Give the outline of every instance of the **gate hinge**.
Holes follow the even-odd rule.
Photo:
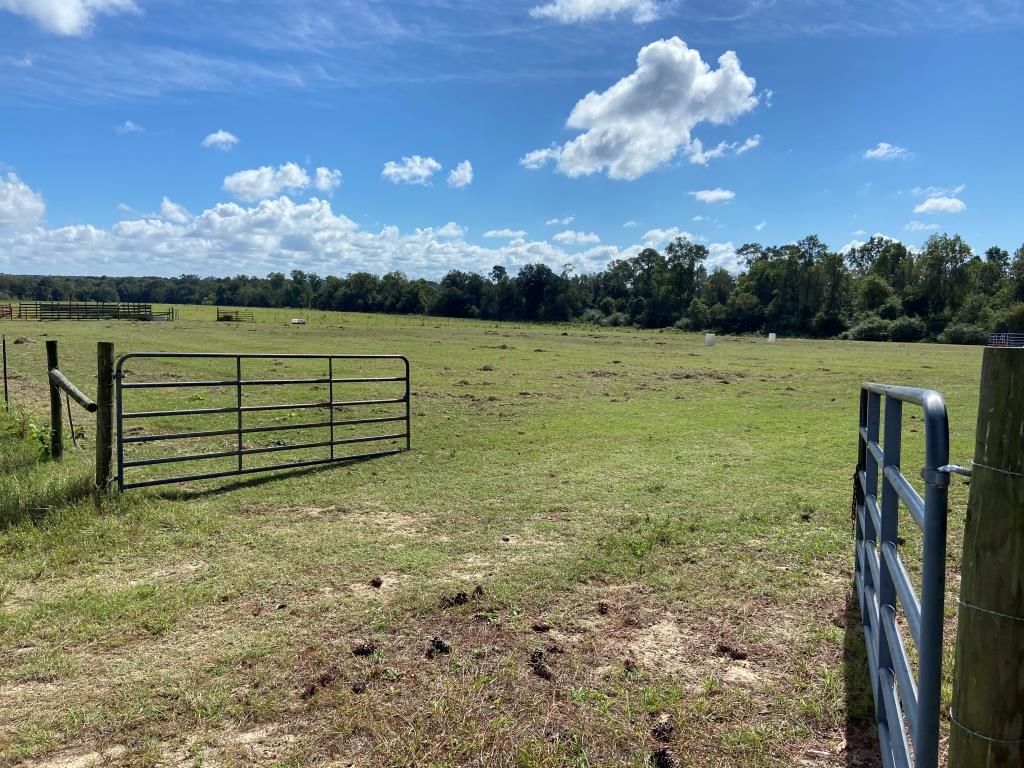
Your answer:
[[[920,473],[921,478],[926,484],[934,486],[940,490],[946,490],[949,486],[949,476],[948,465],[935,469],[923,468]]]

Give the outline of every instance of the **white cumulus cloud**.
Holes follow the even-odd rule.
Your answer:
[[[178,222],[143,213],[104,229],[89,224],[47,229],[37,225],[43,210],[42,201],[33,193],[27,196],[28,211],[14,218],[20,229],[0,228],[0,272],[30,272],[41,274],[179,275],[186,272],[208,275],[258,274],[299,269],[325,275],[340,275],[361,270],[379,274],[398,269],[413,277],[439,277],[451,269],[485,272],[498,263],[513,271],[528,263],[544,263],[556,270],[569,263],[579,272],[604,268],[611,259],[633,256],[635,250],[598,245],[569,251],[550,242],[513,238],[493,248],[466,241],[467,229],[456,222],[404,232],[394,225],[367,231],[342,213],[333,211],[329,200],[315,198],[299,203],[284,195],[248,206],[226,201]],[[0,216],[10,219],[9,188],[0,187]],[[19,198],[26,195],[19,182],[8,177],[6,183],[17,189]]]
[[[652,246],[662,243],[675,240],[678,236],[691,241],[695,240],[694,236],[690,233],[673,226],[668,228],[657,228],[650,230],[643,235],[643,240],[645,245]]]
[[[332,169],[325,167],[316,167],[314,177],[313,186],[319,191],[329,194],[342,185],[343,180],[341,171],[337,169]]]
[[[208,135],[202,140],[201,145],[204,148],[215,148],[224,151],[230,151],[239,141],[238,137],[231,133],[222,129]]]
[[[552,239],[560,243],[568,245],[574,245],[595,244],[600,242],[600,238],[597,234],[571,230],[565,230],[554,235]]]
[[[415,155],[409,157],[404,156],[400,162],[390,161],[386,163],[382,172],[382,177],[396,184],[401,183],[419,185],[425,185],[429,183],[432,176],[442,168],[441,164],[432,158]]]
[[[914,220],[908,223],[905,227],[908,231],[926,231],[940,228],[939,225],[934,223],[928,223]]]
[[[486,238],[497,238],[510,239],[523,238],[527,234],[525,230],[514,230],[507,228],[503,229],[486,231],[483,236]]]
[[[743,71],[735,52],[728,51],[718,58],[719,68],[712,70],[697,51],[689,48],[679,37],[652,42],[639,51],[636,70],[603,92],[590,92],[576,104],[567,121],[567,127],[581,131],[575,138],[561,145],[532,151],[521,158],[520,165],[534,170],[553,160],[561,173],[574,177],[605,171],[613,179],[635,179],[672,160],[681,149],[693,156],[705,152],[698,140],[691,140],[691,132],[699,123],[726,124],[754,108],[758,103],[755,80]]]
[[[688,194],[700,202],[708,204],[715,204],[730,201],[735,198],[735,192],[722,188],[714,188],[716,189],[691,191]]]
[[[937,196],[935,197],[930,197],[914,207],[913,212],[921,214],[939,214],[943,213],[954,214],[963,212],[966,208],[966,204],[958,198],[954,197]]]
[[[910,155],[909,151],[905,148],[891,144],[887,142],[879,142],[876,146],[865,151],[863,154],[863,159],[870,159],[887,160],[905,158]]]
[[[81,36],[87,34],[92,28],[95,16],[132,12],[137,12],[138,8],[133,0],[0,0],[0,9],[29,19],[48,32],[64,36]]]
[[[562,23],[584,22],[624,14],[630,14],[634,22],[639,24],[655,20],[658,16],[659,6],[652,0],[553,0],[547,4],[535,7],[530,10],[530,15],[535,18],[552,19]]]
[[[454,188],[464,188],[472,183],[474,176],[473,166],[469,160],[465,160],[458,164],[449,174],[447,180],[448,185]]]
[[[838,253],[845,255],[851,251],[864,245],[866,241],[854,239],[838,249]],[[875,232],[871,237],[873,239],[879,239],[896,243],[900,242],[899,240],[879,232]]]
[[[466,235],[467,229],[454,222],[449,222],[435,231],[437,236],[447,238],[462,238]]]
[[[706,263],[706,267],[709,271],[721,266],[734,274],[742,270],[743,264],[732,242],[726,242],[724,243],[710,243],[708,247],[709,251],[709,257]]]
[[[45,213],[46,207],[41,194],[33,190],[13,172],[8,172],[5,178],[0,175],[0,229],[27,230],[37,226]]]
[[[307,188],[311,181],[305,170],[292,161],[276,167],[265,166],[255,169],[239,171],[226,177],[223,183],[223,188],[241,200],[247,202],[254,202],[274,197],[285,191],[293,191]]]
[[[162,200],[160,211],[160,217],[166,221],[177,224],[187,224],[192,218],[188,211],[181,205],[170,200],[168,197],[164,196]]]

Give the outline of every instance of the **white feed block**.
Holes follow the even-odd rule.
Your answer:
[[[768,343],[775,343],[777,339],[777,336],[775,332],[771,332],[768,336]]]
[[[711,333],[707,333],[705,335],[705,339],[704,346],[715,346],[715,334]]]
[[[306,319],[302,318],[294,318],[290,321],[292,325],[305,325],[306,323]]]

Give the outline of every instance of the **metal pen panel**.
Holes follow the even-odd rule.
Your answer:
[[[935,391],[868,382],[862,384],[854,507],[856,551],[855,582],[860,604],[883,765],[919,768],[937,768],[944,596],[948,473],[941,470],[948,465],[948,418],[943,397]],[[920,471],[925,487],[923,500],[901,470],[903,406],[906,402],[921,407],[924,417],[925,467]],[[899,553],[899,507],[901,502],[910,513],[909,517],[923,532],[921,595],[916,594]],[[909,629],[918,660],[916,675],[899,628],[900,616]],[[880,441],[879,419],[884,401],[884,438]],[[878,481],[883,485],[879,503]]]
[[[117,403],[116,413],[118,486],[120,490],[299,468],[391,455],[411,448],[411,397],[409,360],[401,355],[335,354],[183,353],[127,353],[117,361],[115,376]],[[174,372],[146,381],[131,381],[125,365],[129,360],[160,361],[165,365],[187,365],[191,360],[232,363],[234,377],[182,377]],[[209,450],[138,458],[125,456],[126,449],[148,444],[174,446],[176,441],[200,441],[211,438],[233,438],[231,450]],[[300,365],[307,361],[326,361],[326,374],[280,377],[255,376],[249,366],[244,366],[251,379],[243,377],[243,361],[271,361],[271,366]],[[251,402],[247,388],[254,387],[264,394],[281,387],[315,386],[321,389],[326,385],[328,395],[310,402]],[[124,478],[127,470],[217,461],[235,458],[233,467],[165,477]],[[171,393],[184,389],[231,393],[231,405],[183,409],[170,400]],[[300,412],[311,409],[325,409],[326,419],[307,419],[297,424],[253,424],[253,420],[286,411]],[[244,457],[268,455],[291,451],[316,451],[324,448],[321,455],[262,466],[248,466]],[[338,447],[375,442],[404,442],[404,447],[352,455],[338,451]],[[131,411],[124,401],[134,389],[149,393],[149,402],[157,401],[156,407]],[[246,445],[246,436],[264,436],[273,433],[296,434],[300,439],[290,443],[277,439],[270,445]],[[339,360],[360,366],[402,364],[402,373],[385,371],[339,371]],[[147,429],[154,419],[162,422],[189,417],[188,427]],[[385,388],[390,384],[403,386],[402,396],[366,393],[367,388]],[[335,418],[338,409],[361,409],[371,407],[379,415],[353,413],[351,418]],[[403,431],[387,430],[359,435],[381,425],[403,422]],[[208,419],[234,417],[231,428],[203,422]],[[130,420],[142,434],[125,435],[125,420]],[[317,429],[326,439],[301,439]],[[340,390],[350,392],[348,399],[335,399]],[[391,405],[403,406],[401,413],[386,410]],[[188,399],[203,399],[199,393]],[[288,419],[288,414],[272,420]]]

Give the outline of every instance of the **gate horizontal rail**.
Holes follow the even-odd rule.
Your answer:
[[[411,448],[409,360],[401,355],[342,354],[178,353],[130,353],[118,358],[115,375],[117,394],[117,461],[118,485],[121,490],[167,484],[314,466],[394,454]],[[128,381],[125,364],[134,359],[234,361],[236,377],[205,380]],[[209,389],[235,392],[232,406],[135,411],[125,411],[125,392],[131,390],[178,389],[183,388]],[[236,436],[235,446],[229,450],[133,459],[125,458],[125,445],[230,436]],[[210,415],[236,414],[235,426],[231,428],[166,431],[153,434],[125,435],[124,421]],[[282,385],[328,385],[328,397],[310,402],[245,405],[243,399],[246,388]],[[327,375],[286,378],[243,378],[243,360],[324,361]],[[217,460],[237,457],[235,468],[125,482],[125,469]],[[311,409],[326,410],[329,418],[295,424],[245,426],[243,415],[281,411],[302,411]],[[390,361],[402,363],[403,375],[359,376],[335,376],[335,361]],[[402,383],[405,391],[399,397],[335,399],[335,385],[370,385],[380,383]],[[298,430],[327,430],[326,439],[251,447],[244,445],[245,436]],[[259,466],[245,466],[244,457],[328,448],[324,457]],[[336,419],[335,412],[338,408],[404,404],[403,414]],[[337,436],[336,428],[404,422],[404,430],[369,435]],[[357,454],[337,454],[336,447],[403,440],[404,447]]]
[[[865,382],[861,387],[855,517],[856,541],[855,578],[863,626],[883,767],[890,768],[937,768],[938,761],[939,718],[944,607],[948,472],[949,455],[947,410],[941,393],[929,390]],[[926,489],[923,499],[901,471],[902,408],[904,403],[920,406],[924,415],[925,465],[921,472]],[[919,597],[900,556],[899,507],[901,502],[923,534],[921,592]],[[918,653],[916,677],[899,624],[901,615]],[[881,503],[878,499],[879,480],[882,486]],[[884,435],[879,435],[884,414]]]

